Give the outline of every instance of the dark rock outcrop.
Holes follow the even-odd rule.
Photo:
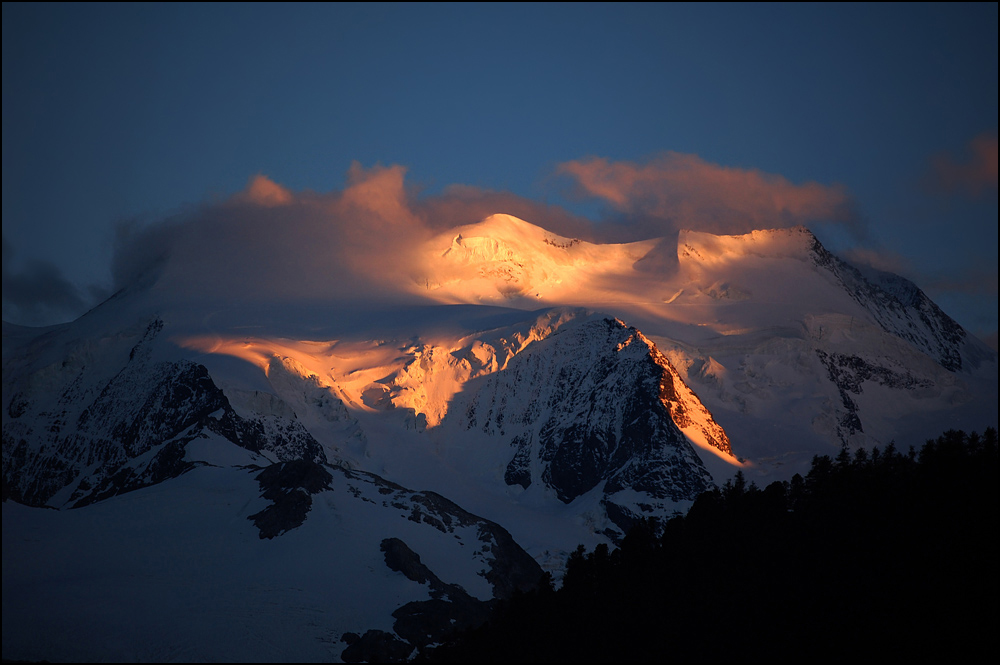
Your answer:
[[[260,486],[262,496],[273,503],[263,510],[248,517],[258,528],[261,539],[271,539],[303,524],[312,505],[312,495],[324,490],[331,490],[332,476],[324,466],[314,461],[299,459],[275,464],[266,468],[258,474],[256,478]]]

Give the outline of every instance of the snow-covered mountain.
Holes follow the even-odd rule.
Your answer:
[[[901,277],[879,274],[867,279],[860,271],[830,254],[808,230],[802,228],[725,237],[683,233],[679,244],[680,277],[689,283],[674,302],[700,308],[699,301],[712,300],[710,319],[718,337],[696,341],[697,352],[688,344],[661,344],[680,367],[687,367],[690,382],[734,441],[744,440],[750,447],[734,446],[738,453],[752,459],[761,472],[786,475],[777,465],[790,463],[797,471],[812,454],[833,452],[830,447],[922,442],[926,432],[954,428],[983,428],[996,420],[996,355],[935,306],[916,286]],[[779,442],[764,441],[765,422]],[[743,434],[751,426],[758,434]]]
[[[806,228],[758,231],[740,237],[681,232],[674,257],[664,255],[665,238],[616,246],[564,238],[505,214],[414,243],[410,281],[396,285],[392,303],[226,301],[171,292],[167,278],[135,284],[72,324],[39,330],[3,325],[4,656],[13,658],[330,659],[400,658],[440,638],[445,627],[481,616],[488,601],[534,584],[544,568],[556,573],[573,547],[618,540],[637,518],[667,518],[740,469],[762,482],[804,470],[812,457],[849,445],[915,444],[941,429],[996,426],[997,368],[995,354],[949,318],[912,283],[890,274],[863,273],[829,253]],[[152,631],[165,606],[175,618]],[[96,601],[103,610],[84,614],[78,609]],[[45,637],[67,635],[55,646]]]

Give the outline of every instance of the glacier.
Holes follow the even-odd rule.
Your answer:
[[[506,214],[413,242],[408,274],[385,300],[270,301],[241,294],[183,293],[172,287],[170,266],[134,283],[73,323],[38,330],[3,323],[3,613],[5,658],[64,660],[330,660],[413,655],[461,616],[475,616],[494,599],[531,586],[545,570],[557,577],[574,547],[618,542],[635,520],[684,513],[698,494],[740,472],[761,484],[805,471],[813,456],[848,448],[918,444],[932,432],[997,426],[997,357],[904,278],[855,268],[832,254],[805,228],[763,230],[734,237],[682,231],[672,260],[661,260],[667,238],[610,246],[563,237]]]

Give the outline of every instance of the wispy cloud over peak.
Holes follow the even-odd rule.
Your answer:
[[[404,182],[407,169],[399,164],[386,167],[377,165],[370,169],[364,169],[356,160],[351,166],[347,175],[348,185],[339,201],[346,211],[362,212],[375,215],[381,222],[392,226],[415,225],[417,221],[410,208]]]
[[[2,277],[3,319],[23,325],[45,325],[53,322],[70,320],[82,314],[101,298],[106,297],[106,293],[98,287],[91,287],[86,294],[68,281],[59,267],[47,261],[29,260],[20,267],[15,266],[15,251],[4,236],[2,243],[3,270]]]
[[[417,216],[411,211],[404,185],[405,168],[397,166],[364,169],[355,162],[348,174],[346,188],[326,193],[294,192],[261,175],[251,178],[246,189],[223,202],[209,202],[145,228],[122,229],[115,257],[117,287],[155,279],[159,290],[173,297],[241,299],[261,301],[292,301],[306,299],[355,299],[399,293],[389,285],[406,282],[410,274],[405,249],[429,235]]]
[[[684,228],[722,234],[739,234],[762,228],[790,227],[819,221],[845,224],[856,232],[860,229],[853,201],[843,186],[814,183],[794,184],[782,176],[756,170],[721,166],[708,162],[696,155],[667,152],[643,164],[631,162],[613,162],[599,157],[563,162],[556,171],[574,179],[578,195],[598,198],[607,202],[616,213],[626,215],[634,223],[645,218],[644,226],[659,226],[664,233]]]
[[[903,257],[893,252],[888,251],[882,248],[865,247],[857,246],[841,251],[842,256],[850,262],[860,267],[870,268],[882,272],[888,272],[903,275],[907,275],[913,273],[912,266]]]

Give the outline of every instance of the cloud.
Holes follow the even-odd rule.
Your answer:
[[[930,168],[924,179],[924,184],[931,192],[945,194],[963,194],[974,198],[979,197],[990,191],[996,191],[998,186],[998,140],[996,132],[985,132],[974,137],[969,143],[961,161],[957,161],[953,155],[947,152],[940,153],[931,158]]]
[[[408,208],[402,167],[381,167],[365,170],[354,164],[345,190],[324,194],[308,192],[293,193],[259,174],[251,178],[246,189],[228,200],[200,205],[147,227],[119,226],[112,273],[118,288],[139,282],[158,282],[158,288],[192,297],[245,297],[249,299],[297,299],[343,297],[362,298],[385,289],[386,284],[406,278],[405,253],[402,248],[426,235],[422,223]]]
[[[575,183],[576,195],[603,199],[627,226],[632,227],[635,238],[670,234],[683,228],[721,234],[741,234],[757,229],[789,227],[820,221],[846,225],[855,235],[862,235],[860,220],[853,201],[843,186],[828,186],[813,182],[797,185],[780,176],[755,170],[726,167],[708,162],[695,155],[668,152],[647,163],[615,162],[596,157],[559,164],[557,173],[571,178]]]
[[[868,247],[854,247],[840,252],[843,258],[862,269],[870,268],[879,271],[892,273],[906,277],[919,284],[922,289],[938,294],[948,293],[975,296],[996,296],[998,292],[998,273],[995,265],[990,266],[980,262],[968,264],[959,270],[953,270],[946,273],[931,268],[919,269],[900,255],[884,249],[876,249]]]
[[[870,247],[855,246],[840,252],[843,258],[858,267],[873,269],[877,271],[886,272],[902,275],[906,275],[912,272],[912,267],[908,261],[899,254],[883,249],[877,249]]]
[[[261,174],[258,174],[250,179],[246,191],[241,194],[248,201],[264,207],[271,207],[285,205],[291,202],[293,197],[290,191]]]
[[[573,214],[561,207],[538,202],[507,192],[499,192],[466,185],[452,185],[444,189],[442,194],[419,200],[415,204],[415,210],[429,228],[441,231],[478,221],[496,213],[509,214],[542,227],[561,236],[591,241],[596,240],[601,234],[594,222]]]
[[[558,172],[573,177],[583,193],[605,199],[615,212],[611,220],[594,222],[559,207],[511,194],[456,184],[426,197],[406,183],[406,168],[398,165],[365,168],[356,162],[349,168],[344,189],[323,193],[290,191],[261,174],[251,177],[244,191],[225,200],[205,203],[151,225],[124,224],[119,227],[112,271],[117,288],[142,282],[176,298],[285,302],[335,299],[371,303],[404,303],[431,296],[423,286],[434,259],[419,249],[446,230],[477,222],[497,212],[513,215],[565,237],[606,243],[665,237],[636,267],[643,272],[667,273],[676,265],[676,231],[683,227],[718,233],[743,233],[759,228],[787,227],[818,219],[850,224],[856,220],[851,200],[843,189],[811,183],[796,185],[779,176],[713,165],[695,156],[670,153],[644,165],[593,159],[563,163]]]
[[[427,259],[415,250],[445,229],[478,222],[497,211],[512,214],[570,237],[592,236],[594,224],[560,208],[531,201],[511,194],[461,186],[448,187],[443,193],[422,197],[405,183],[406,169],[399,165],[364,168],[355,162],[348,171],[345,188],[326,193],[292,192],[262,175],[251,177],[245,190],[224,201],[203,204],[151,225],[125,224],[119,225],[112,273],[118,289],[136,283],[154,284],[162,292],[184,298],[243,298],[256,301],[345,300],[372,302],[408,302],[420,297],[412,294],[425,271],[421,263]]]
[[[88,310],[96,298],[104,294],[92,289],[88,299],[65,278],[61,270],[52,263],[36,260],[28,261],[21,269],[15,269],[15,251],[4,236],[2,242],[2,307],[4,320],[23,325],[43,325],[72,320]]]

